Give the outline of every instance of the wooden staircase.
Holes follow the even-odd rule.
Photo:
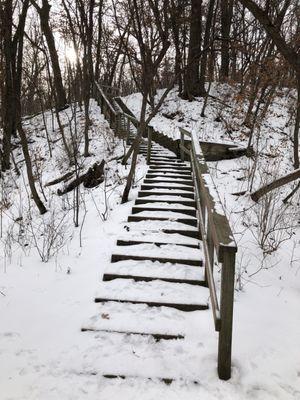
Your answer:
[[[229,379],[231,375],[231,354],[235,253],[237,249],[229,224],[211,178],[197,139],[187,131],[182,130],[180,145],[180,158],[172,151],[151,141],[151,129],[148,133],[148,142],[143,142],[139,150],[147,159],[149,167],[127,221],[122,227],[110,264],[104,273],[95,301],[100,308],[98,313],[83,327],[83,331],[98,332],[103,343],[100,348],[105,348],[108,334],[110,345],[115,343],[116,355],[112,354],[107,365],[105,355],[101,367],[101,374],[107,378],[145,377],[158,379],[167,383],[175,379],[202,380],[197,370],[207,355],[199,350],[204,346],[203,342],[214,343],[211,328],[211,321],[219,334],[218,347],[218,374],[221,379]],[[113,129],[120,131],[120,119],[100,89],[100,104]],[[133,116],[125,113],[121,116],[127,120],[127,143],[131,144],[136,130],[129,128],[137,123]],[[220,286],[216,288],[213,269],[215,261],[221,266]],[[169,342],[161,347],[165,352],[157,354],[156,341]],[[131,357],[137,353],[132,348],[142,348],[143,357]],[[123,352],[128,352],[124,362],[117,355]],[[190,146],[186,147],[185,135],[190,139]],[[182,353],[178,351],[177,341],[181,343]],[[156,372],[153,377],[153,365]],[[207,317],[212,313],[213,319]]]

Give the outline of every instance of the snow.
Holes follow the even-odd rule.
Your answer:
[[[131,400],[135,399],[204,400],[296,400],[300,398],[300,320],[299,305],[300,285],[299,280],[300,258],[299,199],[296,195],[281,222],[291,236],[286,236],[276,252],[265,255],[259,245],[258,227],[264,202],[254,205],[249,198],[247,177],[253,166],[252,161],[245,158],[209,163],[211,173],[233,230],[239,248],[236,265],[237,275],[234,310],[233,355],[232,380],[225,382],[217,378],[217,339],[210,310],[185,313],[173,309],[116,303],[94,304],[93,299],[99,288],[103,272],[112,270],[110,260],[117,238],[130,238],[134,230],[134,239],[147,238],[162,241],[166,238],[150,221],[127,223],[130,233],[123,228],[134,202],[119,205],[127,169],[114,160],[109,162],[106,197],[103,184],[94,189],[81,191],[80,228],[73,228],[72,195],[59,199],[55,193],[58,185],[44,190],[50,212],[41,218],[32,204],[29,209],[26,194],[26,178],[21,153],[17,147],[15,157],[22,174],[18,178],[14,173],[6,175],[1,190],[1,204],[10,205],[1,209],[0,278],[0,398],[4,400],[97,400]],[[200,119],[201,101],[185,102],[172,93],[162,111],[175,111],[184,114],[184,122],[174,121],[159,115],[154,121],[157,127],[175,136],[179,125],[195,131],[203,139],[229,140],[231,135],[235,143],[244,145],[247,138],[235,115],[232,122],[236,130],[229,134],[221,123],[214,120],[219,111],[229,120],[230,109],[209,105],[206,119]],[[262,129],[263,138],[258,145],[261,152],[274,154],[274,159],[262,155],[257,166],[259,172],[253,183],[253,188],[259,187],[262,179],[272,180],[274,175],[281,176],[292,169],[288,136],[292,127],[286,126],[285,97],[277,98]],[[41,137],[29,146],[38,157],[44,183],[68,171],[70,167],[64,162],[60,140],[53,147],[54,158],[49,161],[41,119],[39,115],[26,123],[33,139],[38,132]],[[91,148],[94,155],[82,161],[82,171],[103,157],[108,160],[123,152],[121,143],[114,139],[97,106],[93,103],[92,114],[93,122]],[[39,234],[51,221],[50,214],[57,223],[64,217],[63,245],[46,263],[41,261],[36,246],[44,243]],[[126,330],[165,333],[184,334],[186,339],[156,342],[152,337],[81,331],[82,326],[95,329]],[[281,209],[281,201],[293,186],[287,185],[276,193],[274,215]],[[139,185],[147,170],[144,159],[140,157],[136,180]],[[138,375],[127,379],[104,379],[102,373]],[[197,244],[198,240],[174,234],[171,240]],[[178,378],[170,386],[164,385],[157,377]],[[185,266],[186,274],[202,273],[202,268]],[[114,264],[132,269],[141,262],[124,262]],[[167,273],[168,264],[153,268],[153,272]],[[166,196],[150,196],[158,201],[147,206],[161,204]],[[107,221],[102,216],[105,211],[105,196],[109,203]],[[182,265],[171,266],[175,273],[184,273]],[[242,190],[248,191],[243,197],[231,195]],[[128,100],[137,105],[138,93]],[[138,190],[136,186],[129,197],[134,200]],[[138,283],[138,293],[144,294],[143,285]],[[218,288],[220,271],[215,267]],[[222,92],[214,88],[214,95],[221,96]],[[131,281],[124,283],[124,290],[128,290]],[[47,113],[47,120],[51,128],[51,115]],[[193,229],[180,223],[180,229]],[[23,223],[14,221],[22,215]],[[145,228],[154,230],[144,235]],[[160,287],[157,283],[152,285],[157,291]],[[60,138],[56,130],[52,137]],[[35,244],[32,232],[37,232]],[[159,227],[166,228],[165,220]],[[186,255],[192,249],[185,247]],[[82,124],[80,112],[77,119]],[[28,223],[33,216],[33,225]]]
[[[119,261],[118,263],[114,263],[108,266],[105,270],[106,274],[128,275],[133,276],[162,278],[177,279],[203,280],[204,276],[203,268],[196,268],[193,266],[179,264],[163,263],[148,261],[136,261],[131,260],[127,261]]]

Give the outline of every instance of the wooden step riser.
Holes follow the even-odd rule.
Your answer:
[[[175,212],[191,216],[196,217],[197,213],[196,210],[189,209],[171,208],[163,209],[165,208],[153,207],[133,207],[132,210],[132,214],[138,214],[139,212],[148,211],[166,211]]]
[[[189,186],[168,186],[167,184],[158,186],[154,185],[156,184],[149,185],[151,184],[142,184],[141,186],[141,190],[152,190],[163,189],[178,190],[182,190],[194,193],[194,188]]]
[[[170,221],[170,218],[166,217],[157,217],[132,215],[128,217],[128,222],[137,222],[149,220],[154,221]],[[181,218],[175,218],[174,221],[185,224],[190,226],[197,227],[197,220],[195,219],[196,220]]]
[[[130,240],[126,240],[121,239],[117,240],[117,246],[128,246],[142,244],[153,244],[159,247],[161,246],[168,245],[176,245],[183,246],[191,248],[195,248],[198,249],[199,247],[198,245],[194,244],[179,243],[155,242],[148,241]]]
[[[151,161],[150,159],[150,169],[151,167],[162,166],[160,167],[181,168],[187,169],[190,167],[187,167],[185,163],[176,162],[166,161]]]
[[[147,378],[143,377],[144,380],[153,381],[156,383],[158,381],[168,386],[177,381],[180,382],[181,382],[181,380],[177,378],[163,378],[159,377],[151,378],[152,377]],[[106,375],[102,375],[103,378],[108,379],[116,379],[120,380],[120,379],[124,380],[129,379],[129,381],[132,381],[132,379],[137,379],[141,378],[137,376],[133,376],[117,375],[108,374]],[[200,382],[193,380],[188,383],[194,385],[198,385],[201,383]],[[185,383],[187,384],[187,382],[185,379]]]
[[[165,178],[163,177],[170,178],[174,178],[187,179],[191,180],[192,176],[193,175],[189,172],[181,172],[175,171],[177,172],[167,171],[168,172],[154,171],[148,170],[147,175],[146,173],[146,178],[159,178],[157,177]]]
[[[152,277],[128,275],[108,274],[104,274],[103,277],[103,281],[111,281],[117,279],[126,279],[133,280],[137,282],[149,282],[153,281],[158,280],[171,283],[179,283],[188,284],[196,286],[200,286],[207,287],[205,281],[199,280],[190,280],[180,279],[170,278]]]
[[[177,162],[182,163],[182,161],[178,159],[178,158],[174,156],[175,157],[171,156],[155,156],[151,155],[150,161],[166,161]]]
[[[193,266],[197,267],[201,267],[203,265],[203,261],[201,259],[197,260],[185,260],[169,258],[160,257],[144,256],[131,255],[121,254],[112,254],[111,258],[111,262],[114,263],[120,261],[128,260],[143,261],[149,260],[154,262],[157,261],[161,263],[165,263],[180,264]]]
[[[206,310],[208,309],[208,305],[202,304],[186,304],[168,303],[158,302],[138,301],[120,300],[105,298],[95,298],[95,302],[98,303],[115,302],[119,303],[140,304],[145,304],[149,306],[150,307],[167,307],[176,309],[182,311],[188,312],[200,310]]]
[[[168,200],[167,203],[170,204],[179,204],[188,206],[196,208],[196,203],[195,201],[187,200]],[[139,205],[143,204],[152,203],[164,202],[166,201],[161,200],[151,199],[147,199],[147,197],[143,197],[145,198],[139,198],[135,200],[135,205]]]
[[[165,165],[167,166],[159,165],[150,165],[149,169],[149,173],[151,171],[159,172],[158,171],[162,172],[164,171],[168,172],[172,172],[172,171],[177,173],[179,172],[183,172],[187,173],[192,171],[191,170],[189,167],[171,166]]]
[[[194,199],[194,194],[190,193],[186,193],[178,192],[180,193],[168,192],[156,192],[153,190],[154,191],[145,192],[147,191],[142,191],[138,192],[138,196],[139,198],[143,197],[154,196],[160,197],[158,196],[174,196],[191,199]]]
[[[171,183],[175,183],[179,185],[189,186],[190,187],[194,187],[194,184],[192,180],[181,180],[177,179],[170,180],[162,179],[158,180],[153,179],[145,178],[143,182],[146,184],[156,185],[158,183],[163,183],[167,184]]]
[[[115,333],[123,335],[128,335],[149,336],[153,337],[156,341],[165,340],[179,340],[184,339],[184,335],[174,335],[149,333],[137,332],[118,331],[114,330],[96,329],[83,328],[80,330],[83,332],[89,332],[110,333]]]

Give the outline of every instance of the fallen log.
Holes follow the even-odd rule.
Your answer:
[[[55,185],[63,181],[65,181],[69,179],[74,175],[75,171],[72,171],[68,172],[62,176],[46,183],[45,186],[46,187]]]
[[[300,178],[300,168],[284,176],[279,178],[272,182],[262,187],[250,195],[252,200],[256,202],[263,196],[270,192],[271,191],[284,185]]]
[[[57,193],[60,197],[61,196],[73,190],[77,187],[82,183],[83,183],[84,187],[89,188],[95,187],[96,186],[103,182],[104,178],[104,168],[105,162],[103,159],[100,164],[96,163],[91,167],[90,167],[86,173],[80,176],[79,176],[70,182],[67,186],[62,189],[58,189]]]

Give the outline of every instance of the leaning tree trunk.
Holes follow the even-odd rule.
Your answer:
[[[140,123],[138,129],[137,135],[134,142],[133,152],[130,170],[127,179],[126,185],[123,193],[122,200],[121,202],[124,203],[128,201],[128,198],[135,172],[138,153],[139,153],[140,143],[143,133],[145,132],[146,126],[145,120],[148,94],[146,91],[143,95],[143,99],[140,117]]]
[[[34,181],[34,177],[31,159],[29,151],[27,138],[24,130],[22,126],[21,109],[21,83],[22,75],[23,53],[23,43],[25,22],[27,13],[29,0],[24,0],[23,5],[23,12],[20,19],[18,37],[18,47],[16,63],[15,80],[15,87],[16,121],[16,125],[20,138],[24,157],[26,166],[27,174],[29,185],[33,199],[37,206],[41,214],[47,213],[47,211],[37,192]]]

